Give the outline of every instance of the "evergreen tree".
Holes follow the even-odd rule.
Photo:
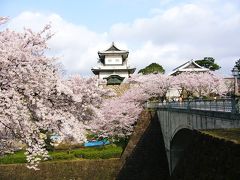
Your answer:
[[[235,62],[235,66],[233,67],[237,67],[240,72],[240,59],[239,59]]]
[[[160,73],[164,74],[165,72],[164,68],[160,65],[156,63],[151,63],[151,64],[144,68],[138,71],[140,72],[137,73],[142,73],[144,75],[152,73]]]
[[[204,57],[204,59],[200,60],[196,60],[195,62],[201,66],[209,69],[212,71],[213,71],[217,70],[221,68],[218,64],[215,63],[215,59],[212,57]]]

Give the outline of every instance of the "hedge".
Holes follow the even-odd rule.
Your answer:
[[[99,147],[83,148],[70,150],[49,152],[50,157],[49,160],[55,160],[53,161],[62,160],[71,160],[79,158],[92,159],[104,159],[115,158],[119,158],[121,154],[123,149],[121,147],[114,145],[108,145],[103,147]],[[9,164],[22,163],[26,163],[26,156],[25,156],[23,151],[20,151],[13,154],[6,155],[2,157],[0,157],[0,164]]]

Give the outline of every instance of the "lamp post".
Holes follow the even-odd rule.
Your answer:
[[[234,92],[233,96],[232,111],[233,113],[237,113],[239,112],[238,101],[238,94],[239,96],[238,89],[238,81],[239,71],[237,67],[234,67],[232,70],[232,74],[234,78]]]
[[[239,71],[237,67],[234,67],[232,70],[232,74],[234,78],[234,95],[236,96],[238,93],[238,84],[237,79],[239,75]]]

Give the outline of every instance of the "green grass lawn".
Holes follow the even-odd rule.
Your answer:
[[[207,134],[214,137],[218,138],[223,139],[234,142],[235,143],[240,144],[240,128],[235,128],[237,129],[221,129],[207,130],[201,131],[202,133]]]
[[[50,156],[49,161],[67,160],[80,159],[78,158],[91,159],[104,159],[115,158],[119,158],[123,150],[121,146],[117,146],[113,144],[112,145],[108,145],[101,147],[85,147],[76,149],[68,150],[58,150],[50,152],[49,153]],[[0,157],[0,164],[11,164],[22,163],[26,163],[26,156],[24,155],[24,151],[20,151],[13,154],[6,155],[2,157]]]

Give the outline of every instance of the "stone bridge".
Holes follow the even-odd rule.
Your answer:
[[[157,113],[161,128],[163,136],[168,162],[170,174],[173,171],[180,158],[182,157],[184,150],[188,145],[191,141],[191,136],[192,130],[220,129],[223,128],[240,128],[240,115],[236,109],[236,103],[230,100],[217,100],[213,101],[191,101],[183,102],[161,103],[148,103],[146,108],[153,108]]]

